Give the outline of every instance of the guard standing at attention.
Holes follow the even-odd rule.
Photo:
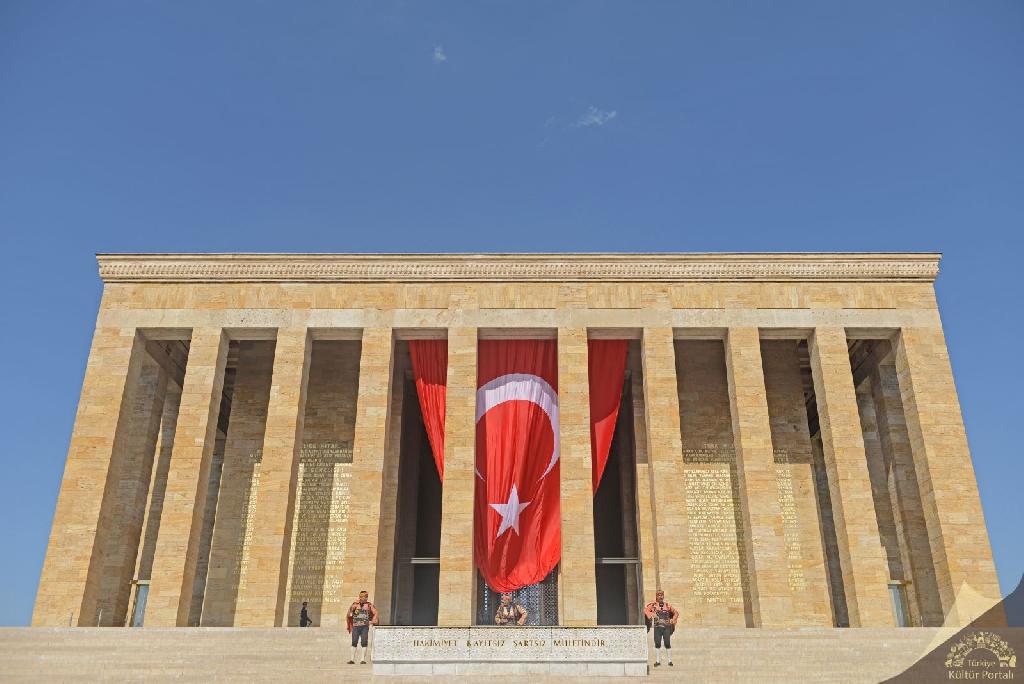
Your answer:
[[[513,602],[511,594],[505,593],[501,597],[501,602],[497,610],[495,617],[495,625],[504,626],[524,625],[528,615],[527,611],[517,602]]]
[[[653,625],[655,650],[655,667],[661,666],[661,650],[663,641],[669,666],[673,666],[671,654],[671,637],[679,616],[679,611],[665,601],[665,592],[659,589],[656,593],[656,601],[647,604],[644,611],[649,631]]]
[[[357,644],[361,641],[360,664],[366,664],[366,652],[370,625],[378,624],[378,613],[375,607],[368,599],[368,591],[360,591],[358,600],[352,603],[348,611],[346,620],[348,629],[352,636],[351,641],[351,655],[348,664],[354,664]]]

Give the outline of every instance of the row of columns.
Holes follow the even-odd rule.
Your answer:
[[[98,328],[95,334],[32,624],[67,624],[68,616],[78,614],[77,624],[92,624],[110,564],[122,555],[112,544],[125,499],[138,499],[111,486],[145,467],[131,462],[139,439],[127,423],[145,358],[143,337],[133,330]],[[957,592],[965,581],[983,595],[998,598],[998,587],[949,363],[941,329],[902,329],[895,348],[900,390],[943,611],[951,614]],[[841,327],[818,327],[810,334],[809,345],[824,455],[840,553],[840,565],[851,627],[893,625],[886,560],[879,538],[845,332]],[[192,333],[151,576],[146,625],[187,625],[229,340],[221,328],[195,328]],[[246,580],[239,589],[236,626],[286,625],[285,593],[311,344],[306,327],[278,329]],[[758,328],[736,327],[726,331],[726,361],[753,621],[756,626],[795,625],[778,494]],[[640,500],[640,543],[654,545],[654,568],[645,568],[645,578],[682,603],[691,594],[683,463],[673,328],[644,328],[641,346],[646,464],[644,468],[655,506]],[[393,388],[394,336],[390,327],[363,330],[353,460],[347,556],[342,569],[342,597],[390,584],[391,550],[379,520],[393,514],[394,496],[384,481]],[[595,625],[597,614],[592,506],[586,328],[559,328],[562,554],[559,597],[562,624]],[[477,328],[448,329],[448,366],[438,624],[463,625],[474,616],[473,515]]]

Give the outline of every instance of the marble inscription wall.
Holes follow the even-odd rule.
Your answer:
[[[766,395],[776,470],[776,478],[787,558],[788,577],[793,599],[793,609],[797,624],[811,626],[830,626],[832,622],[818,502],[815,490],[812,449],[800,365],[798,342],[794,340],[763,340],[761,346]]]
[[[724,348],[722,341],[682,340],[676,342],[676,365],[679,396],[687,515],[686,542],[689,548],[692,599],[683,604],[684,619],[701,626],[746,626],[750,619],[750,603],[736,465],[736,457],[732,433]]]
[[[358,390],[360,345],[359,341],[314,341],[312,348],[302,447],[299,460],[287,589],[287,625],[297,625],[302,601],[307,601],[310,615],[316,625],[321,625],[321,614],[340,614],[347,597],[341,596],[342,562],[347,552],[347,538],[355,415]]]

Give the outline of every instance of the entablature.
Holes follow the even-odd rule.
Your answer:
[[[99,271],[103,282],[226,282],[361,282],[365,283],[462,282],[514,283],[519,282],[788,282],[933,282],[938,275],[940,253],[892,252],[788,253],[634,253],[356,254],[98,254]]]

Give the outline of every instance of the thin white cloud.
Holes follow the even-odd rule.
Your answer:
[[[432,59],[434,63],[438,64],[447,61],[447,56],[442,45],[435,45],[433,51]]]
[[[603,126],[617,117],[617,110],[602,110],[592,106],[576,120],[572,126],[576,128],[582,127]]]

